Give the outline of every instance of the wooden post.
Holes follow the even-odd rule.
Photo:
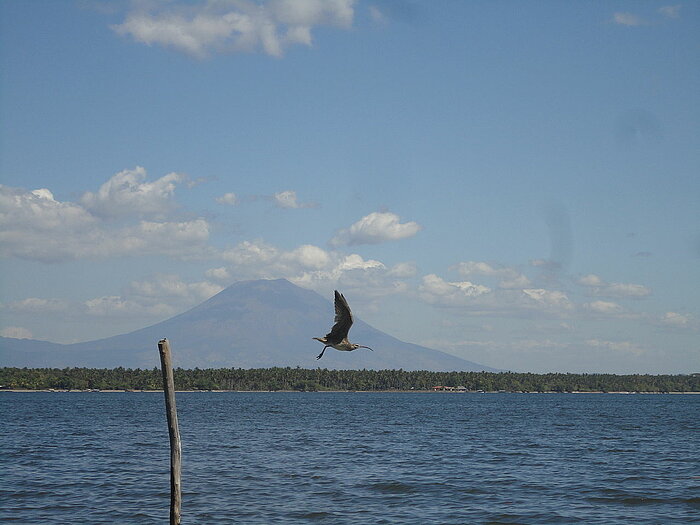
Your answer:
[[[171,474],[170,478],[171,484],[170,525],[180,525],[181,511],[181,445],[176,406],[173,370],[170,348],[167,339],[161,339],[158,344],[163,377],[163,385],[169,434],[171,455]]]

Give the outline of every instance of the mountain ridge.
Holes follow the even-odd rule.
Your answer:
[[[161,322],[124,334],[81,343],[61,344],[41,341],[0,338],[0,366],[56,367],[79,366],[106,368],[114,367],[147,368],[158,366],[157,341],[165,337],[171,342],[175,366],[185,368],[264,368],[276,366],[298,366],[305,368],[360,369],[393,369],[447,371],[497,371],[492,368],[465,360],[441,351],[402,341],[373,327],[356,317],[350,335],[352,340],[374,348],[374,352],[361,349],[351,352],[340,352],[329,349],[321,360],[314,359],[322,347],[310,339],[325,334],[331,326],[334,312],[332,303],[313,291],[301,288],[284,279],[239,281],[198,305]]]

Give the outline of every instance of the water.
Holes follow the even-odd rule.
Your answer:
[[[700,395],[440,394],[346,393],[181,393],[177,399],[183,447],[183,524],[276,523],[380,524],[561,523],[639,524],[700,523]],[[0,522],[31,524],[167,524],[169,503],[169,447],[162,393],[4,393],[0,393]]]

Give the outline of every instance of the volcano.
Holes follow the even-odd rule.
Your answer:
[[[331,302],[313,291],[301,288],[284,279],[237,282],[194,308],[157,324],[128,333],[98,340],[65,345],[24,339],[0,338],[0,366],[39,367],[151,368],[159,365],[157,341],[167,337],[172,348],[175,366],[185,368],[221,368],[225,367],[248,368],[288,367],[346,369],[392,369],[446,371],[496,371],[491,368],[459,358],[441,351],[401,341],[374,328],[356,317],[350,335],[351,339],[373,348],[374,352],[361,349],[351,352],[327,351],[322,360],[316,360],[320,347],[311,337],[326,334],[330,327],[334,310]]]

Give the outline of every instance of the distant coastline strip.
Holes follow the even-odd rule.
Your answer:
[[[330,391],[476,393],[498,392],[537,393],[700,393],[700,374],[656,375],[641,375],[552,373],[542,374],[507,372],[449,372],[386,370],[354,370],[308,369],[285,367],[256,369],[228,368],[208,369],[175,369],[175,386],[178,391],[256,391],[260,392],[279,391]],[[162,391],[160,372],[157,368],[147,369],[116,368],[112,369],[86,368],[24,368],[2,367],[0,371],[0,390],[11,391]]]

